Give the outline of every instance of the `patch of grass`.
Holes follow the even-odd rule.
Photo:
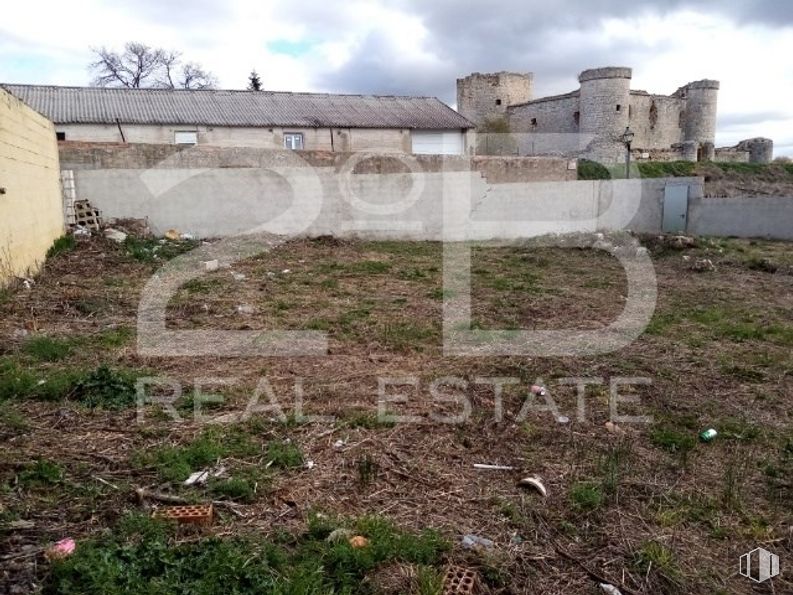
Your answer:
[[[661,526],[672,527],[683,523],[704,524],[713,530],[718,528],[719,502],[713,498],[696,493],[690,494],[679,494],[671,493],[668,498],[659,508],[656,514],[656,520]]]
[[[610,497],[616,497],[621,480],[628,470],[630,462],[633,456],[633,450],[630,442],[625,441],[610,448],[606,454],[601,460],[599,465],[602,476],[602,487],[604,494]]]
[[[572,506],[579,512],[590,512],[596,510],[604,503],[605,499],[601,486],[594,482],[578,482],[572,486],[569,495]]]
[[[415,587],[417,595],[441,595],[443,588],[443,583],[444,575],[437,569],[431,566],[420,565],[416,568]]]
[[[744,419],[731,417],[719,420],[716,426],[718,430],[720,438],[724,440],[733,440],[743,442],[752,442],[762,438],[763,434],[762,428]]]
[[[641,177],[646,178],[677,177],[689,177],[695,175],[696,163],[692,162],[684,161],[656,162],[650,161],[641,161],[636,163]]]
[[[0,408],[0,434],[5,433],[13,435],[17,435],[26,432],[29,428],[28,420],[24,415],[7,405],[2,405]]]
[[[304,463],[304,457],[302,452],[298,446],[290,441],[272,441],[267,445],[266,458],[268,463],[277,468],[285,469],[301,467]]]
[[[120,347],[129,341],[134,336],[134,332],[131,328],[122,326],[114,329],[108,329],[90,338],[90,342],[105,348],[116,348]]]
[[[683,464],[687,461],[689,453],[693,450],[696,445],[697,436],[696,431],[688,428],[680,429],[675,425],[663,422],[653,427],[650,433],[650,440],[652,444],[678,456]]]
[[[170,526],[142,515],[129,515],[122,520],[114,531],[83,541],[72,556],[55,564],[43,590],[44,595],[118,595],[130,593],[167,593],[171,595],[207,595],[217,593],[267,593],[285,595],[338,593],[351,595],[369,593],[369,588],[362,579],[378,567],[399,562],[423,566],[420,593],[433,593],[439,576],[429,569],[440,562],[441,555],[450,545],[430,530],[417,534],[404,533],[383,518],[367,517],[344,525],[369,539],[368,547],[355,549],[345,540],[326,542],[325,537],[335,526],[328,524],[320,532],[315,525],[305,534],[273,542],[254,536],[239,536],[227,539],[209,537],[177,543],[172,542]]]
[[[210,481],[208,485],[210,493],[216,497],[223,497],[238,502],[247,503],[251,503],[255,500],[256,490],[256,483],[249,478],[239,477],[233,477],[228,479],[215,479]]]
[[[386,324],[382,329],[380,337],[384,344],[398,351],[411,351],[409,350],[421,351],[427,341],[437,337],[437,332],[433,327],[421,326],[411,323],[401,322]]]
[[[81,376],[79,372],[57,370],[46,373],[36,373],[32,370],[19,365],[14,360],[0,358],[0,401],[11,399],[32,399],[48,401],[56,401],[68,398]]]
[[[165,446],[149,451],[137,453],[133,462],[138,466],[155,466],[162,480],[170,482],[181,482],[188,478],[190,474],[215,464],[219,460],[231,456],[240,457],[253,456],[259,452],[259,447],[247,433],[226,428],[209,428],[191,442],[183,445]]]
[[[71,341],[44,336],[37,336],[29,339],[23,344],[22,351],[28,355],[40,361],[47,361],[51,362],[63,359],[69,356],[72,351]]]
[[[645,541],[638,550],[633,553],[633,567],[639,572],[646,576],[651,574],[660,579],[666,586],[663,592],[668,592],[670,587],[677,585],[681,579],[681,574],[677,559],[673,551],[666,546],[656,541]]]
[[[129,257],[140,262],[149,263],[169,260],[198,247],[200,242],[197,240],[160,240],[153,238],[144,238],[132,236],[128,236],[125,240],[122,245],[125,252]]]
[[[27,486],[36,485],[52,485],[60,483],[63,478],[63,470],[61,466],[54,462],[46,459],[39,459],[25,468],[19,475],[19,479],[21,483]]]
[[[46,256],[47,260],[72,251],[76,248],[76,241],[73,235],[65,235],[56,239],[47,251]]]
[[[185,283],[181,288],[184,291],[191,295],[200,294],[205,294],[209,293],[215,289],[220,288],[223,284],[222,280],[215,278],[200,278],[196,279],[193,279]]]

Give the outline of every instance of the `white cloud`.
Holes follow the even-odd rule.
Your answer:
[[[129,39],[180,50],[187,59],[199,62],[217,75],[223,88],[244,88],[250,69],[257,68],[266,88],[284,90],[395,92],[438,94],[451,101],[455,77],[467,74],[466,62],[427,16],[404,1],[366,0],[318,3],[299,0],[231,0],[219,5],[207,0],[142,0],[136,3],[113,3],[91,0],[72,2],[31,0],[4,5],[0,31],[0,77],[1,81],[85,85],[90,78],[86,68],[91,59],[90,46],[120,47]],[[713,78],[721,80],[718,144],[732,144],[748,136],[769,136],[793,154],[793,62],[793,27],[738,23],[726,13],[717,8],[656,13],[636,12],[571,24],[562,18],[546,26],[523,70],[535,71],[538,93],[572,90],[575,84],[576,69],[606,65],[602,61],[634,67],[633,87],[666,94],[692,79]],[[477,27],[488,38],[475,40],[491,50],[487,64],[500,64],[499,32],[513,32],[513,15],[503,11]],[[272,49],[279,42],[288,42],[299,50],[285,53]],[[523,1],[516,10],[531,11],[531,6]],[[496,68],[515,68],[513,62]],[[622,14],[614,9],[604,15]]]

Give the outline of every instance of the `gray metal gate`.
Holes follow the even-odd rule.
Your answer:
[[[662,230],[667,233],[679,232],[685,232],[687,227],[688,200],[689,188],[688,184],[666,184],[664,192]]]

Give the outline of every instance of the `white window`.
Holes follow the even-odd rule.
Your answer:
[[[174,140],[175,144],[193,145],[197,144],[197,131],[175,131],[174,136]]]
[[[294,150],[303,150],[303,133],[284,133],[284,148]]]

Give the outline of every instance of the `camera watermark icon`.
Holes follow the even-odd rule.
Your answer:
[[[780,572],[778,556],[762,548],[756,548],[740,557],[739,572],[742,576],[746,577],[757,583],[761,583],[771,578],[778,576]]]

